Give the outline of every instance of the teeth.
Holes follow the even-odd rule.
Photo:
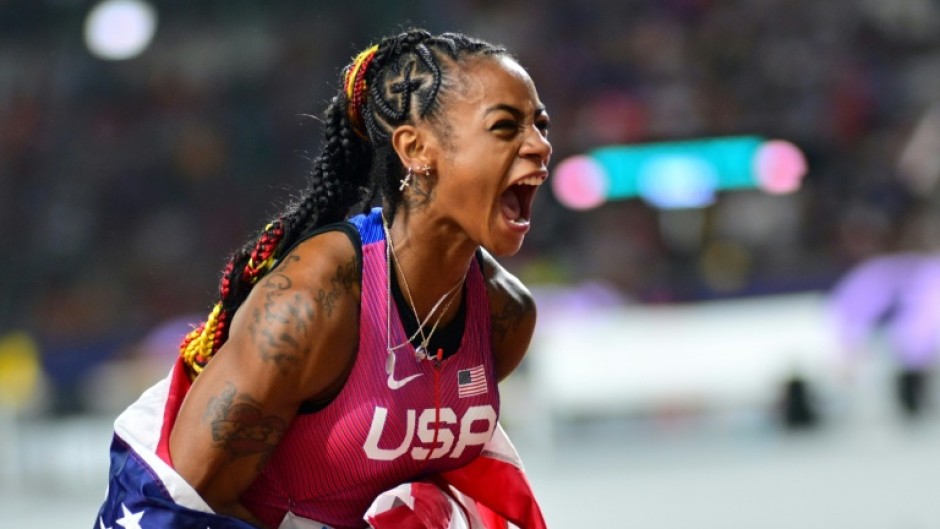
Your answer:
[[[543,181],[542,177],[536,176],[530,176],[525,178],[524,178],[518,182],[520,184],[536,186],[540,185]]]

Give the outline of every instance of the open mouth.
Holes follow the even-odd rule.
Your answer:
[[[508,219],[510,223],[522,226],[526,226],[530,223],[532,203],[538,186],[544,181],[544,177],[540,176],[529,176],[510,186],[501,196],[501,203],[503,215]]]

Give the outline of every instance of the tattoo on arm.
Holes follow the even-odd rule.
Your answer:
[[[357,258],[353,257],[350,261],[337,267],[335,275],[331,282],[335,287],[342,290],[348,294],[353,292],[354,288],[360,284],[361,278],[361,272]]]
[[[354,256],[350,261],[337,267],[334,275],[330,280],[329,291],[320,288],[312,301],[298,292],[290,293],[294,282],[281,272],[270,273],[258,287],[262,291],[264,298],[263,307],[254,309],[248,324],[248,330],[262,359],[274,363],[280,372],[286,373],[299,365],[312,331],[315,303],[321,313],[328,317],[332,315],[337,302],[343,294],[350,294],[359,284],[361,274],[357,260]],[[300,259],[296,256],[288,256],[288,261],[292,262]]]
[[[357,259],[355,257],[348,262],[342,265],[337,266],[335,274],[330,280],[330,288],[329,292],[323,289],[318,290],[315,300],[328,317],[331,316],[336,303],[340,299],[342,295],[351,293],[360,280],[360,272]]]
[[[504,340],[510,332],[516,331],[524,320],[526,314],[530,309],[529,305],[526,301],[521,303],[514,300],[508,300],[503,304],[499,313],[494,313],[491,317],[491,325],[493,336],[499,341]]]
[[[259,471],[264,465],[283,436],[288,426],[287,422],[279,417],[272,415],[265,416],[259,402],[244,393],[238,393],[234,384],[228,381],[222,393],[210,400],[203,416],[203,421],[211,426],[212,438],[216,445],[222,447],[229,455],[231,460],[257,455],[261,456],[258,466]]]
[[[252,311],[248,326],[248,330],[256,345],[262,360],[274,362],[281,372],[287,372],[299,363],[302,351],[301,342],[297,339],[308,335],[313,316],[313,305],[296,292],[292,295],[288,292],[292,286],[291,279],[280,273],[273,273],[259,286],[262,290],[264,298],[263,306]]]

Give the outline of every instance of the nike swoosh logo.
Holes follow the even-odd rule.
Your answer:
[[[394,375],[395,360],[396,358],[394,354],[390,354],[387,359],[386,368],[388,375],[387,383],[389,388],[393,390],[397,390],[404,386],[416,378],[420,377],[422,373],[415,374],[400,380],[395,380]]]
[[[389,375],[387,382],[390,389],[395,390],[399,389],[404,386],[411,381],[423,375],[420,373],[405,378],[400,380],[395,380],[393,374]]]

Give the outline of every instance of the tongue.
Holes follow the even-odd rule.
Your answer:
[[[519,220],[521,213],[521,206],[518,195],[512,190],[508,189],[501,195],[501,202],[503,214],[510,220]]]

